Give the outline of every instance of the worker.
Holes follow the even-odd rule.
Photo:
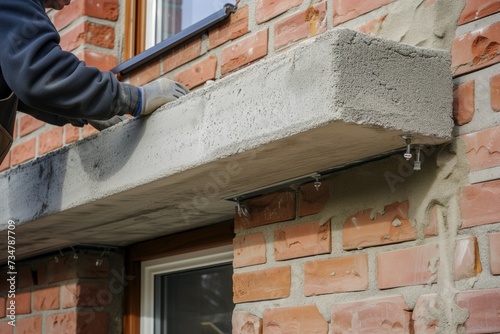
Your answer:
[[[87,66],[73,54],[62,50],[59,45],[60,37],[56,29],[46,14],[46,8],[61,9],[72,0],[0,0],[0,35],[2,39],[0,50],[0,164],[6,156],[12,144],[12,140],[16,111],[21,111],[50,124],[61,126],[69,123],[80,128],[89,123],[100,131],[123,120],[127,114],[135,117],[148,115],[165,103],[172,101],[188,93],[188,89],[180,83],[164,78],[159,79],[141,87],[119,82],[113,73],[101,71],[94,67]]]

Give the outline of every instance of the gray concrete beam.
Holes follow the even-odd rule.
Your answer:
[[[400,136],[406,133],[413,134],[415,143],[436,144],[449,140],[452,132],[452,83],[449,54],[443,51],[422,49],[364,35],[349,30],[335,29],[300,44],[272,58],[257,63],[163,107],[150,117],[128,121],[33,161],[0,174],[0,229],[4,230],[9,219],[17,221],[18,256],[27,256],[72,244],[84,243],[121,245],[231,219],[234,213],[234,204],[222,199],[298,177],[381,154],[405,146]],[[7,253],[0,244],[0,261],[5,259]]]

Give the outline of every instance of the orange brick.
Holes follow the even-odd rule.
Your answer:
[[[310,222],[296,225],[288,226],[275,230],[274,235],[275,260],[283,260],[307,256],[331,253],[332,249],[331,242],[331,230],[330,221],[329,221],[321,225],[319,221]]]
[[[307,9],[296,13],[281,20],[275,25],[274,44],[277,50],[285,47],[295,42],[319,34],[327,30],[326,9],[326,2],[322,2],[316,5],[312,6]]]
[[[500,206],[497,204],[500,203],[500,180],[496,180],[490,182],[474,184],[464,188],[461,201],[462,228],[466,228],[486,224],[500,222]]]
[[[0,318],[4,318],[6,315],[6,298],[0,296]]]
[[[166,73],[194,59],[195,59],[201,55],[201,38],[194,38],[185,43],[182,43],[181,45],[166,53],[163,59],[163,69],[162,73]]]
[[[458,86],[454,88],[453,93],[453,114],[454,120],[456,125],[463,125],[469,123],[472,119],[474,115],[475,109],[474,95],[475,86],[474,81],[469,81]]]
[[[269,20],[287,11],[292,8],[302,4],[303,0],[257,0],[256,7],[256,12],[255,16],[257,24],[260,24]]]
[[[439,331],[439,322],[436,316],[441,309],[441,305],[440,305],[436,294],[426,294],[419,297],[415,306],[413,310],[412,316],[414,331],[414,333],[423,333],[430,334],[435,333]]]
[[[319,312],[315,305],[308,305],[310,306],[291,307],[273,308],[265,309],[263,317],[263,333],[309,333],[328,334],[328,323]]]
[[[499,166],[500,166],[500,142],[500,126],[495,127],[461,136],[466,144],[466,156],[470,166],[470,170],[474,171]]]
[[[95,129],[93,126],[89,125],[85,125],[82,132],[83,138],[85,138],[95,134],[99,133],[99,130]]]
[[[386,18],[387,18],[387,14],[372,20],[367,23],[360,26],[356,28],[356,30],[364,34],[377,35],[380,31]]]
[[[232,317],[232,334],[237,334],[262,333],[262,320],[256,316],[248,312],[233,312]]]
[[[38,155],[42,155],[61,147],[62,147],[63,135],[63,127],[54,127],[51,129],[43,133],[39,136],[38,145]]]
[[[153,80],[158,78],[160,75],[160,63],[154,60],[150,62],[145,66],[144,66],[139,69],[135,70],[130,74],[129,79],[130,84],[137,86],[141,86]]]
[[[75,127],[70,124],[68,124],[64,126],[65,140],[65,144],[68,144],[75,141],[79,140],[80,136],[80,129],[79,127]]]
[[[46,317],[45,325],[46,333],[68,333],[91,334],[109,334],[109,315],[104,312],[95,312],[73,312],[51,315]]]
[[[56,262],[52,259],[48,260],[46,264],[40,266],[38,273],[39,274],[38,278],[39,284],[44,284],[58,282],[76,278],[101,278],[108,277],[109,273],[109,261],[107,258],[103,258],[103,262],[101,266],[95,266],[96,256],[90,255],[85,255],[81,254],[78,259],[74,259],[73,256],[63,256],[58,258],[58,262]]]
[[[500,232],[496,232],[498,233],[490,233],[489,236],[489,252],[490,270],[491,274],[496,275],[500,275]]]
[[[110,54],[106,54],[101,52],[89,50],[84,50],[76,54],[79,59],[85,62],[87,66],[92,66],[96,67],[102,71],[108,71],[115,67],[118,63],[117,59],[114,55]]]
[[[244,203],[249,209],[250,216],[246,218],[243,214],[241,218],[237,212],[235,215],[235,230],[238,231],[263,225],[290,220],[295,218],[295,193],[291,191],[284,191],[262,196],[248,200]]]
[[[492,110],[496,112],[500,112],[500,74],[498,74],[491,77],[490,82],[490,96],[491,106]]]
[[[468,291],[457,292],[456,301],[458,306],[467,310],[468,310],[469,316],[465,324],[465,332],[470,333],[500,333],[500,317],[498,313],[500,309],[500,289],[489,289],[491,290]]]
[[[42,316],[36,316],[32,317],[24,318],[16,320],[16,334],[42,334]]]
[[[434,236],[438,235],[438,218],[439,210],[439,205],[434,205],[431,210],[429,214],[429,223],[426,228],[425,227],[424,233],[426,237],[430,236]]]
[[[35,311],[59,309],[59,289],[58,285],[53,287],[47,287],[38,289],[33,292],[33,308]]]
[[[482,267],[479,254],[479,249],[476,237],[469,237],[465,239],[457,240],[455,248],[454,265],[454,279],[459,280],[474,277],[480,274],[482,270]]]
[[[391,3],[396,0],[374,0],[370,1],[362,0],[337,0],[333,2],[333,21],[334,25],[338,25],[342,23],[357,17],[363,14],[367,13],[384,5]]]
[[[110,300],[110,293],[106,284],[98,283],[72,283],[61,287],[61,307],[64,308],[88,306],[95,307],[109,304]]]
[[[27,266],[22,266],[17,269],[18,274],[17,277],[17,288],[19,289],[30,288],[34,286],[33,272],[32,271],[31,267]]]
[[[500,61],[500,21],[484,29],[474,31],[462,36],[456,37],[452,43],[452,69],[453,75],[457,76],[489,66]]]
[[[331,319],[333,333],[372,333],[393,332],[397,327],[397,332],[402,333],[411,333],[410,328],[411,312],[403,297],[399,295],[397,296],[385,297],[338,304],[333,304]]]
[[[496,12],[500,11],[500,2],[497,0],[467,0],[461,14],[460,18],[458,22],[459,25],[476,20],[477,19],[487,16]]]
[[[10,325],[8,322],[11,319],[7,319],[3,321],[0,321],[0,333],[5,334],[14,334],[14,331],[15,327]]]
[[[379,289],[384,289],[397,287],[432,283],[436,280],[438,267],[439,253],[437,244],[428,245],[415,247],[388,252],[384,252],[377,254],[377,280]]]
[[[236,268],[266,263],[266,244],[265,239],[263,233],[260,232],[234,238],[233,243],[234,255],[233,266]]]
[[[326,203],[328,202],[330,189],[328,181],[321,181],[321,185],[317,189],[314,185],[314,182],[302,185],[299,190],[298,211],[298,215],[301,217],[318,213],[322,211]]]
[[[221,59],[222,64],[221,73],[224,74],[250,63],[267,55],[268,51],[268,29],[264,29],[232,44],[222,50]]]
[[[343,246],[344,250],[349,250],[381,245],[390,244],[416,239],[416,228],[412,226],[408,216],[409,204],[407,201],[393,203],[385,207],[383,214],[373,214],[371,209],[362,211],[347,219],[343,226]]]
[[[114,28],[99,24],[88,22],[83,22],[65,33],[61,35],[60,47],[64,50],[71,51],[83,44],[89,44],[110,49],[114,48],[115,35]]]
[[[33,132],[38,129],[42,127],[45,123],[29,115],[24,115],[19,118],[20,125],[20,135],[23,136]]]
[[[31,294],[30,290],[25,292],[18,292],[15,294],[15,298],[16,314],[18,315],[23,314],[27,314],[31,313]],[[11,299],[7,299],[7,305],[9,305]]]
[[[229,19],[209,30],[209,43],[208,50],[212,49],[225,43],[230,40],[233,40],[249,32],[248,25],[248,6],[245,6],[229,17]]]
[[[324,260],[308,262],[304,265],[304,296],[310,296],[342,292],[355,291],[362,291],[368,289],[368,259],[367,254],[358,254],[349,256]]]
[[[17,145],[13,147],[11,155],[11,162],[12,166],[14,166],[22,163],[32,159],[35,157],[35,138],[32,138],[32,139]]]
[[[216,75],[217,63],[217,56],[211,55],[196,63],[187,69],[180,72],[175,75],[174,80],[175,80],[183,84],[190,89],[199,86],[203,84],[209,80],[215,79]]]
[[[9,152],[1,163],[0,166],[0,172],[1,172],[10,168],[11,164],[11,152]]]
[[[233,276],[233,297],[234,303],[240,303],[252,301],[276,299],[288,297],[290,295],[291,283],[291,269],[289,265],[284,267],[280,267],[242,273],[235,273]]]
[[[118,17],[118,0],[80,0],[78,1],[72,1],[70,5],[67,6],[62,10],[55,13],[53,20],[55,26],[59,30],[67,26],[78,18],[85,15],[98,18],[114,21],[116,21]]]

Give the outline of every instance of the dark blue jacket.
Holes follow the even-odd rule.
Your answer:
[[[0,125],[11,134],[12,112],[12,101],[5,102],[11,93],[18,110],[29,114],[48,123],[59,125],[70,123],[79,126],[85,124],[80,119],[89,119],[102,120],[111,118],[115,115],[134,114],[139,104],[139,95],[137,87],[119,82],[111,72],[102,72],[96,68],[87,66],[71,53],[63,51],[59,46],[60,36],[46,14],[43,0],[0,0]],[[3,158],[2,142],[0,138],[0,163]]]

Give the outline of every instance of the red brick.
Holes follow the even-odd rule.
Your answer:
[[[58,282],[76,278],[104,278],[109,276],[109,261],[107,258],[103,258],[103,262],[101,266],[97,266],[95,265],[98,255],[85,254],[81,254],[78,259],[74,259],[73,256],[67,256],[59,257],[57,262],[52,259],[45,264],[46,268],[40,268],[39,273],[39,284],[42,284]]]
[[[466,142],[466,156],[472,171],[484,169],[493,167],[500,166],[500,126],[495,127],[461,136],[461,138]]]
[[[248,312],[233,312],[232,317],[232,334],[258,334],[262,333],[262,320],[256,316]]]
[[[100,283],[72,283],[61,287],[61,308],[68,308],[78,306],[80,307],[85,306],[89,306],[93,307],[107,305],[110,301],[110,293],[106,284]]]
[[[83,44],[89,44],[110,49],[114,49],[115,35],[114,29],[111,27],[89,22],[83,22],[65,33],[61,35],[60,47],[64,50],[71,51]]]
[[[484,29],[474,31],[462,36],[456,37],[452,43],[452,69],[453,75],[457,76],[489,66],[500,61],[500,21]]]
[[[30,291],[26,291],[24,292],[18,292],[15,294],[15,298],[12,300],[15,300],[16,312],[17,315],[23,314],[27,314],[31,313],[31,293]],[[10,302],[10,300],[12,299],[8,299],[7,302],[7,307]]]
[[[7,319],[5,321],[1,321],[0,324],[0,333],[5,334],[14,334],[14,329],[15,327],[10,325],[10,324],[7,322],[11,320]]]
[[[373,35],[378,35],[382,27],[384,22],[387,17],[387,14],[372,20],[367,23],[360,26],[355,29],[361,33]]]
[[[273,308],[265,309],[263,317],[263,333],[303,333],[328,334],[328,324],[320,313],[315,305],[308,305],[310,306],[291,307]]]
[[[90,334],[108,334],[109,322],[109,315],[104,312],[95,312],[73,312],[51,315],[46,317],[45,325],[46,333],[67,333]]]
[[[96,67],[102,71],[108,71],[115,67],[118,63],[117,59],[114,55],[110,54],[106,54],[101,52],[89,50],[83,50],[75,55],[81,60],[85,62],[87,66],[91,66]]]
[[[382,6],[394,1],[396,0],[374,0],[370,1],[362,0],[336,0],[333,4],[333,21],[334,25],[339,25],[339,24],[347,21],[369,12]]]
[[[500,2],[497,0],[467,0],[458,22],[459,25],[476,20],[477,19],[487,16],[496,12],[500,11]]]
[[[53,127],[53,128],[43,133],[39,136],[38,145],[38,155],[42,155],[61,147],[62,147],[63,135],[63,127]]]
[[[24,318],[16,320],[16,334],[42,334],[42,316],[36,316],[32,317]]]
[[[225,74],[266,56],[268,52],[268,29],[264,29],[232,44],[222,50],[221,57],[221,61],[222,65],[221,70],[221,74]]]
[[[59,289],[58,285],[53,287],[47,287],[36,290],[33,293],[33,308],[35,311],[59,309]]]
[[[141,86],[153,80],[158,78],[160,75],[160,63],[154,60],[150,62],[145,66],[144,66],[139,69],[133,71],[128,78],[130,83],[131,84],[137,86]]]
[[[4,318],[6,315],[6,298],[0,296],[0,318]]]
[[[89,125],[85,125],[83,128],[82,132],[83,138],[85,138],[95,134],[99,133],[99,130],[95,129],[93,126]]]
[[[467,309],[469,313],[469,316],[465,324],[465,331],[468,333],[496,333],[500,332],[500,289],[493,289],[489,290],[467,291],[457,293],[456,302],[459,307]]]
[[[33,138],[29,140],[17,145],[12,148],[11,158],[11,162],[12,166],[15,166],[22,163],[32,159],[35,157],[35,138]]]
[[[316,5],[312,6],[305,10],[298,12],[283,19],[276,23],[275,28],[274,41],[275,49],[280,49],[300,40],[314,36],[325,31],[327,27],[326,12],[326,2],[322,2]]]
[[[33,132],[38,129],[42,127],[45,123],[29,115],[24,115],[19,118],[20,125],[20,135],[23,136]]]
[[[457,240],[455,248],[454,267],[454,279],[459,280],[474,277],[478,275],[482,272],[482,267],[479,254],[479,249],[476,237],[469,237],[465,239]]]
[[[496,232],[498,233],[490,233],[489,236],[489,254],[490,268],[491,274],[496,275],[500,275],[500,232]]]
[[[209,44],[208,48],[209,50],[225,43],[230,40],[233,40],[249,32],[248,25],[248,6],[245,6],[230,16],[228,20],[225,21],[221,24],[209,30]]]
[[[474,184],[464,188],[461,201],[462,228],[466,228],[491,223],[500,222],[500,206],[497,204],[500,203],[500,180],[496,180],[490,182]]]
[[[65,140],[65,144],[68,144],[73,142],[79,140],[80,136],[80,129],[79,127],[75,127],[70,124],[68,124],[64,126]]]
[[[188,42],[184,43],[170,51],[166,53],[163,59],[162,65],[163,69],[162,73],[166,73],[194,59],[195,59],[201,55],[201,43],[202,43],[200,38],[196,38],[194,39],[190,39]]]
[[[426,228],[425,227],[424,233],[426,237],[430,236],[434,236],[438,235],[438,220],[443,218],[438,216],[443,214],[441,213],[442,208],[438,205],[434,205],[430,211],[429,216],[429,223]]]
[[[211,55],[200,61],[186,69],[180,72],[175,75],[174,80],[175,80],[183,84],[190,89],[199,86],[203,84],[209,80],[215,79],[216,75],[217,63],[217,56]]]
[[[324,260],[308,262],[304,265],[304,295],[308,296],[353,291],[362,291],[368,289],[368,259],[367,254],[357,254],[349,256]]]
[[[387,297],[357,301],[348,303],[334,304],[332,308],[332,313],[331,320],[333,333],[406,333],[410,333],[410,326],[411,312],[402,296]]]
[[[295,219],[295,193],[291,191],[284,191],[258,197],[253,199],[247,200],[244,204],[248,207],[250,215],[249,217],[241,216],[236,212],[235,217],[235,230],[238,231],[263,225]]]
[[[303,0],[257,0],[255,12],[255,18],[258,25],[269,20],[287,11],[292,8],[302,4]]]
[[[302,185],[299,190],[298,211],[298,215],[301,217],[318,213],[322,211],[326,203],[328,202],[330,189],[328,181],[321,181],[321,184],[319,188],[314,187],[314,182]]]
[[[384,213],[380,214],[374,213],[372,209],[364,210],[349,218],[343,225],[343,246],[344,250],[360,249],[365,247],[391,244],[416,239],[416,228],[412,226],[408,216],[409,204],[407,200],[402,202],[396,202],[389,205],[384,208]]]
[[[454,88],[453,93],[453,114],[454,120],[456,125],[463,125],[468,123],[472,120],[474,115],[475,109],[474,97],[475,85],[474,81],[469,81],[458,86]]]
[[[65,7],[64,10],[58,11],[55,14],[53,20],[55,26],[59,30],[67,26],[78,18],[85,15],[98,18],[114,21],[116,21],[118,17],[118,0],[73,0],[70,5]]]
[[[234,238],[233,242],[234,256],[233,264],[234,268],[236,268],[266,263],[266,244],[265,239],[263,233],[254,233],[251,234]]]
[[[283,260],[307,256],[331,253],[332,249],[331,240],[331,228],[330,221],[322,224],[318,221],[310,222],[296,225],[288,226],[275,230],[274,235],[275,260]]]
[[[11,152],[9,152],[1,163],[0,166],[0,172],[4,171],[10,168],[11,164]]]
[[[377,280],[379,289],[384,289],[405,286],[433,283],[436,279],[438,266],[439,254],[437,244],[428,245],[415,247],[388,252],[384,252],[377,254]]]
[[[22,266],[17,269],[18,274],[17,279],[17,289],[22,289],[30,287],[30,288],[34,286],[33,273],[31,267],[27,266]]]
[[[492,76],[490,80],[490,98],[491,106],[492,110],[496,112],[500,112],[500,74],[499,74]]]
[[[441,308],[437,301],[436,294],[426,294],[419,297],[415,306],[413,310],[412,317],[413,322],[414,332],[418,334],[421,333],[429,334],[436,333],[439,328],[439,322],[436,316]]]
[[[290,296],[291,282],[291,269],[289,265],[284,267],[281,267],[241,273],[235,273],[233,276],[233,299],[235,303],[239,303],[253,301],[275,299],[284,298]]]

